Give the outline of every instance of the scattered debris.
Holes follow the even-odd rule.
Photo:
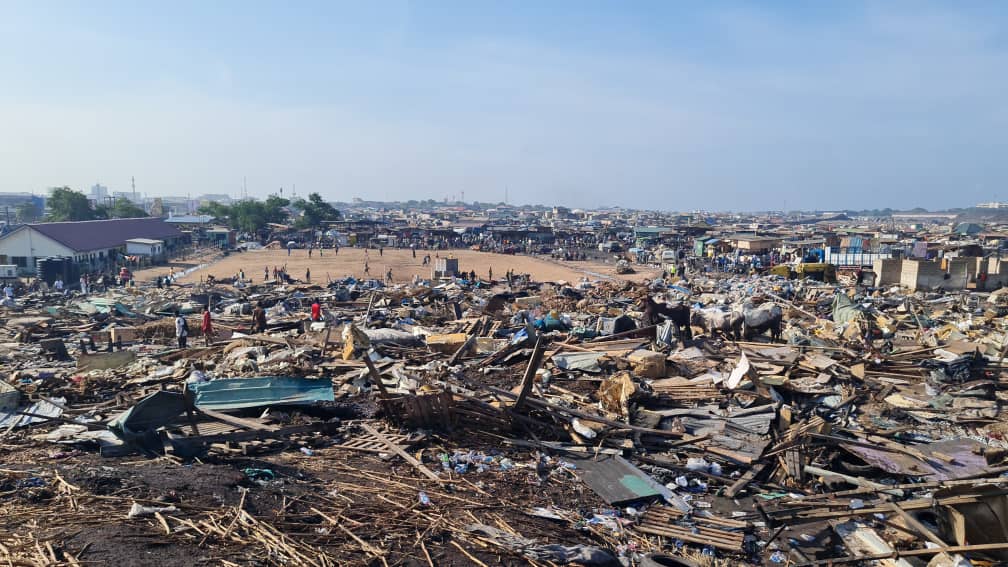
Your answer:
[[[693,272],[687,280],[642,282],[531,283],[530,278],[493,282],[456,278],[395,285],[350,278],[314,285],[279,282],[108,289],[103,297],[37,292],[21,296],[1,327],[0,362],[6,378],[0,385],[0,496],[8,535],[0,536],[0,561],[15,564],[116,562],[116,544],[200,552],[202,560],[258,564],[483,564],[688,565],[698,557],[716,556],[734,563],[834,564],[878,561],[888,565],[955,565],[1008,559],[1007,432],[1002,418],[1008,334],[1004,294],[931,292],[785,279],[779,275]],[[213,336],[203,337],[197,314],[210,301]],[[176,334],[187,325],[190,343],[176,341]]]

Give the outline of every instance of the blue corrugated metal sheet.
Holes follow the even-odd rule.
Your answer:
[[[195,406],[212,410],[221,410],[280,405],[305,404],[320,401],[333,401],[334,397],[332,381],[327,379],[316,379],[281,377],[259,377],[255,378],[222,379],[204,383],[190,384],[189,389],[195,393]]]

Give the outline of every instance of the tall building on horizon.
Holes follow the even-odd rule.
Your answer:
[[[107,187],[97,183],[91,187],[90,195],[91,199],[99,203],[103,203],[109,195],[109,191]]]

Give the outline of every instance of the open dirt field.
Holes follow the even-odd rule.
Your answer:
[[[334,279],[352,275],[358,278],[365,277],[364,268],[367,261],[370,278],[382,278],[391,267],[394,282],[410,281],[415,274],[428,279],[431,275],[431,266],[422,266],[422,258],[426,251],[418,251],[415,259],[410,250],[386,249],[381,255],[377,249],[341,248],[337,255],[331,250],[324,250],[321,259],[316,249],[310,259],[305,249],[294,249],[289,256],[287,250],[263,250],[234,253],[180,279],[181,282],[193,282],[210,275],[220,278],[231,278],[243,269],[246,277],[258,282],[263,281],[265,268],[285,267],[292,277],[303,280],[310,267],[312,283],[325,283],[328,276]],[[466,271],[475,270],[480,278],[487,279],[491,268],[495,279],[502,279],[509,268],[517,274],[528,273],[537,281],[576,281],[585,276],[590,279],[617,278],[639,281],[644,278],[657,276],[657,270],[643,269],[634,274],[615,275],[615,263],[587,262],[559,262],[548,259],[516,255],[507,255],[466,250],[439,251],[440,256],[458,258],[460,269]],[[169,273],[167,266],[138,271],[137,278],[144,281]],[[176,265],[176,271],[198,265],[199,261],[191,260]],[[432,265],[435,256],[431,251]]]

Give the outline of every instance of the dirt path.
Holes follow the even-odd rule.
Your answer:
[[[312,282],[326,282],[328,276],[335,279],[351,275],[358,278],[365,277],[364,268],[366,261],[371,278],[383,278],[390,268],[394,282],[411,281],[414,275],[429,279],[432,268],[422,265],[422,259],[426,251],[418,251],[415,259],[410,250],[387,249],[380,253],[376,249],[343,248],[335,255],[333,250],[324,250],[321,259],[316,249],[310,257],[305,249],[292,250],[290,256],[286,250],[261,250],[230,254],[179,279],[183,282],[193,282],[210,275],[220,279],[233,277],[243,269],[247,278],[263,282],[264,269],[285,266],[292,277],[302,279],[306,277],[306,270],[310,269]],[[495,279],[501,279],[509,268],[518,273],[529,273],[536,281],[577,281],[586,276],[590,279],[617,278],[637,281],[657,274],[657,270],[645,269],[634,274],[616,275],[614,263],[586,262],[561,262],[535,257],[491,253],[468,250],[452,250],[437,252],[443,257],[458,258],[460,269],[466,271],[475,270],[480,278],[487,279],[491,268]],[[137,271],[138,280],[145,281],[169,273],[166,266]],[[185,267],[195,267],[199,262],[188,261]]]

